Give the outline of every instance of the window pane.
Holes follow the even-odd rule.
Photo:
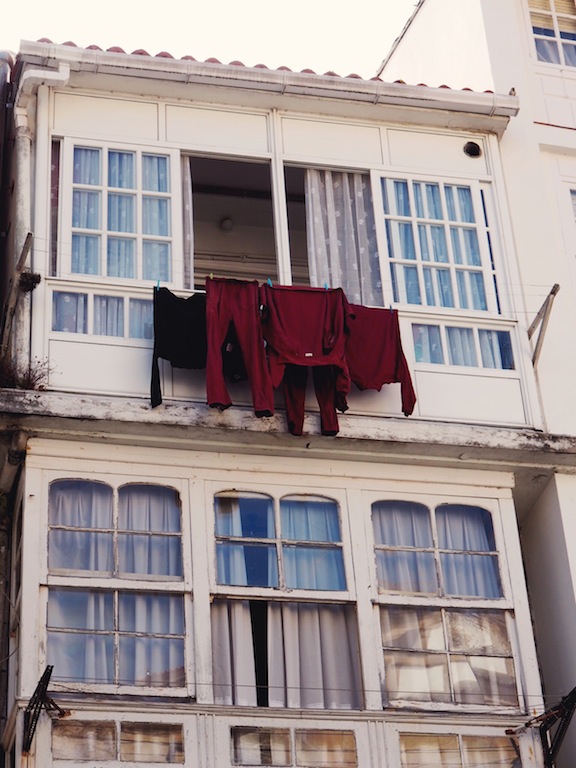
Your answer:
[[[376,552],[377,576],[379,588],[383,590],[416,593],[438,594],[438,580],[436,570],[436,565],[433,553],[402,551],[385,551]]]
[[[94,334],[119,337],[124,337],[124,301],[123,297],[103,296],[96,295],[94,298]]]
[[[132,278],[136,276],[135,271],[135,240],[126,238],[108,237],[107,244],[107,275],[110,277]]]
[[[355,738],[353,732],[339,731],[297,730],[295,736],[296,762],[298,766],[320,768],[331,768],[335,766],[343,768],[353,768],[358,765],[357,760]]]
[[[154,339],[153,316],[153,302],[149,300],[131,298],[129,301],[129,334],[130,338],[143,339]]]
[[[48,640],[47,653],[48,663],[54,666],[53,681],[84,682],[90,684],[109,684],[114,682],[114,641],[112,635],[95,635],[84,633],[57,632],[48,630]]]
[[[168,157],[164,156],[148,155],[142,155],[142,162],[143,173],[142,184],[143,190],[158,192],[169,192],[168,163]]]
[[[451,702],[451,698],[448,671],[447,657],[439,654],[416,653],[385,651],[384,655],[386,678],[386,689],[390,699],[400,699],[418,701]]]
[[[490,556],[467,554],[454,554],[440,553],[441,570],[446,594],[458,596],[497,598],[503,596],[498,571],[498,561],[495,555]]]
[[[472,328],[463,328],[447,327],[446,330],[450,364],[471,367],[477,367],[478,363],[474,341],[474,336]]]
[[[416,607],[412,608],[390,606],[381,608],[380,613],[382,637],[384,647],[407,649],[419,651],[435,651],[444,650],[446,646],[445,642],[441,611],[434,608],[424,608]]]
[[[275,546],[259,544],[235,544],[227,542],[218,542],[216,546],[217,568],[217,579],[219,584],[224,584],[240,586],[263,586],[278,587],[278,577],[277,552]]]
[[[231,729],[233,763],[236,765],[257,766],[292,766],[289,730],[236,727]]]
[[[397,500],[376,502],[372,506],[372,520],[376,544],[397,545],[416,547],[432,547],[433,543],[429,509],[422,504],[406,501]]]
[[[54,759],[71,760],[116,760],[116,727],[113,722],[93,721],[67,721],[55,720],[52,724],[52,754]]]
[[[476,506],[453,504],[444,504],[436,508],[436,518],[438,529],[439,545],[441,549],[466,550],[492,552],[496,550],[491,513],[487,510]]]
[[[58,480],[51,484],[49,494],[49,521],[51,525],[62,525],[89,528],[110,528],[112,523],[112,489],[104,483],[80,480]]]
[[[149,235],[154,235],[167,236],[170,234],[169,211],[169,202],[166,198],[143,197],[142,203],[143,209],[143,233]]]
[[[135,206],[136,200],[133,195],[110,193],[108,196],[108,230],[119,232],[135,232]]]
[[[167,635],[183,635],[184,629],[183,599],[181,595],[173,594],[157,594],[141,592],[124,592],[119,595],[119,631],[124,632],[132,632]]]
[[[305,546],[283,545],[284,566],[286,586],[292,588],[319,590],[344,590],[346,586],[342,550],[338,548],[320,548]]]
[[[453,655],[451,659],[451,668],[455,698],[456,703],[497,706],[518,706],[518,701],[514,670],[512,659],[508,658],[498,658],[483,656],[461,656]]]
[[[488,368],[510,370],[514,370],[515,366],[510,332],[506,331],[482,330],[479,330],[479,340],[483,367]]]
[[[462,768],[458,738],[454,735],[437,735],[420,734],[416,735],[401,735],[401,754],[402,768],[430,768],[435,765],[444,768]],[[489,767],[494,768],[491,761]],[[478,765],[483,765],[483,759]]]
[[[214,501],[216,533],[221,535],[254,538],[275,538],[274,510],[272,500],[269,496],[252,494],[239,495],[216,494]]]
[[[113,597],[112,592],[101,592],[89,590],[55,588],[50,590],[48,609],[48,625],[53,628],[71,628],[81,630],[114,630],[114,620]]]
[[[78,147],[74,147],[73,172],[73,181],[75,184],[100,185],[100,150]]]
[[[49,532],[49,564],[51,569],[86,570],[100,572],[107,575],[111,575],[113,571],[113,545],[112,534],[104,534],[84,531],[78,532],[56,529]]]
[[[164,282],[170,281],[170,244],[151,241],[143,241],[143,279],[158,280]]]
[[[184,639],[161,638],[148,636],[120,636],[119,647],[119,684],[124,685],[167,687],[180,687],[185,685],[184,654]]]
[[[73,193],[72,226],[85,229],[100,229],[100,192],[76,189]]]
[[[336,542],[341,541],[338,505],[332,500],[315,497],[298,497],[292,496],[281,498],[280,506],[282,538],[286,540],[301,541]]]
[[[440,330],[439,326],[426,325],[422,324],[412,324],[412,330],[416,362],[439,364],[444,364],[444,358]]]
[[[512,652],[506,624],[506,613],[502,611],[474,611],[470,609],[465,612],[461,611],[449,611],[447,615],[448,643],[451,650],[477,654],[511,656]]]
[[[130,484],[119,488],[119,528],[127,530],[155,532],[172,532],[176,533],[181,531],[181,511],[180,498],[178,492],[171,488],[146,484]]]
[[[182,726],[158,723],[121,723],[121,760],[129,762],[176,763],[184,763],[184,751]]]
[[[492,768],[521,768],[519,756],[516,747],[515,740],[509,736],[498,737],[462,736],[462,743],[465,766],[471,768],[487,761]]]
[[[119,534],[118,543],[119,572],[125,574],[131,574],[154,575],[172,577],[182,577],[183,573],[181,542],[180,537],[157,536],[153,535]]]
[[[134,160],[134,154],[130,152],[114,151],[108,152],[108,186],[118,188],[131,189],[135,189]]]
[[[96,235],[88,235],[72,234],[72,254],[71,269],[73,273],[96,275],[100,273],[100,236]]]

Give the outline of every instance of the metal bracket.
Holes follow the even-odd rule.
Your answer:
[[[44,708],[51,717],[60,718],[70,715],[70,711],[60,708],[47,694],[47,689],[53,669],[53,665],[48,665],[45,670],[28,704],[24,713],[24,728],[22,750],[23,755],[29,753],[36,728],[42,708]]]
[[[560,284],[554,284],[544,302],[530,326],[527,333],[530,340],[541,322],[541,326],[534,350],[532,360],[534,368],[536,368],[540,354],[554,299],[560,288]]]

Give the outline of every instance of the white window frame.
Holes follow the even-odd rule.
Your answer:
[[[560,25],[562,19],[567,19],[576,24],[576,6],[572,14],[559,13],[556,9],[554,0],[539,0],[528,0],[528,11],[530,28],[534,42],[534,49],[537,63],[547,65],[572,67],[576,66],[568,61],[564,49],[564,42],[576,50],[576,39],[562,38]],[[548,61],[539,57],[537,41],[553,43],[557,53],[558,61]],[[539,29],[549,29],[553,34],[549,35],[542,34],[535,31],[532,17],[537,14],[549,20],[549,26],[540,26]]]
[[[101,684],[67,681],[58,682],[54,680],[51,684],[57,690],[92,691],[102,693],[116,693],[119,687],[123,693],[129,694],[178,697],[195,695],[195,657],[192,639],[194,634],[192,590],[192,574],[190,552],[189,504],[186,484],[172,477],[95,473],[79,470],[68,472],[45,472],[43,487],[43,508],[45,512],[41,532],[46,543],[44,560],[41,564],[40,575],[40,610],[45,619],[43,623],[45,635],[41,662],[47,663],[48,603],[50,588],[56,588],[105,591],[117,594],[130,592],[181,595],[183,603],[184,641],[184,666],[185,684],[180,687],[125,685],[115,683]],[[113,488],[113,505],[118,503],[118,488],[125,485],[142,484],[166,487],[178,491],[181,507],[181,531],[183,578],[143,575],[104,576],[100,574],[92,575],[89,571],[51,572],[48,563],[48,536],[49,532],[48,507],[50,487],[52,482],[65,479],[101,482]],[[119,630],[115,628],[109,632],[113,636],[119,635]]]
[[[177,288],[184,286],[182,254],[182,214],[180,156],[180,151],[159,144],[154,146],[87,140],[65,137],[60,140],[61,170],[60,174],[58,256],[57,273],[59,277],[88,282],[100,282],[105,286],[116,284],[125,286],[134,285],[153,285],[158,281],[142,278],[142,241],[148,238],[168,243],[170,247],[170,279],[161,284]],[[136,275],[128,278],[105,275],[106,255],[105,238],[109,231],[104,225],[107,216],[106,203],[106,190],[117,190],[107,185],[107,154],[110,150],[135,154],[136,190],[123,190],[136,196],[135,214],[136,218],[136,233],[113,232],[113,235],[131,234],[136,241],[135,265]],[[101,235],[100,252],[100,274],[72,273],[72,205],[74,185],[73,181],[74,147],[101,150],[101,184],[93,187],[94,191],[102,191],[100,219],[101,228],[89,231]],[[168,236],[145,235],[142,230],[142,199],[148,192],[142,188],[141,160],[143,155],[164,156],[168,158],[169,180],[169,191],[165,193],[159,192],[149,192],[152,196],[170,200],[170,232]]]
[[[520,622],[515,613],[516,608],[513,596],[502,518],[497,500],[483,495],[471,496],[431,490],[430,494],[408,493],[404,490],[396,491],[392,489],[385,491],[366,491],[362,493],[363,503],[366,507],[365,530],[368,551],[373,553],[370,557],[370,580],[373,608],[374,636],[379,638],[381,649],[380,606],[417,607],[456,610],[467,608],[480,611],[489,610],[504,612],[514,668],[518,705],[512,706],[473,705],[454,703],[441,703],[387,698],[386,693],[386,677],[384,665],[384,653],[380,652],[378,662],[381,685],[383,706],[398,709],[409,707],[423,710],[468,711],[497,711],[516,712],[524,708],[522,659],[519,644]],[[435,508],[445,503],[469,505],[481,507],[489,512],[492,520],[502,593],[501,598],[484,598],[389,592],[379,590],[376,566],[376,546],[372,523],[372,504],[377,501],[398,500],[423,504],[434,514]]]
[[[483,318],[498,317],[508,309],[502,305],[502,284],[505,276],[501,272],[498,250],[500,245],[496,229],[497,222],[491,199],[492,185],[477,178],[446,176],[400,172],[392,168],[384,170],[371,170],[371,174],[375,218],[384,296],[385,301],[399,308],[404,312],[421,311],[465,317]],[[416,260],[394,259],[394,263],[417,267],[421,303],[409,303],[405,301],[395,301],[394,297],[392,273],[392,261],[389,255],[386,221],[400,219],[415,226],[419,220],[413,201],[413,182],[437,184],[441,189],[446,186],[470,187],[475,217],[474,227],[477,232],[481,265],[473,271],[482,272],[487,310],[458,307],[458,292],[456,283],[452,280],[453,294],[456,306],[452,307],[426,303],[424,281],[422,270],[425,265],[446,267],[453,275],[459,267],[451,257],[452,245],[448,236],[446,240],[450,262],[422,261],[417,233],[414,233]],[[386,179],[406,182],[409,188],[412,216],[400,217],[385,212],[382,181]],[[446,231],[452,222],[446,217],[439,219],[422,219],[423,222],[443,226]],[[453,222],[459,227],[465,226],[465,222]],[[485,214],[488,220],[486,225],[484,219]]]

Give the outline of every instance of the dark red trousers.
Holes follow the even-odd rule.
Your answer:
[[[302,435],[305,409],[305,398],[309,367],[287,364],[284,371],[283,386],[289,432],[294,435]],[[320,409],[321,429],[321,434],[332,436],[338,434],[339,426],[336,410],[336,389],[337,369],[333,366],[311,367],[316,398]]]
[[[254,411],[257,416],[271,416],[274,412],[273,391],[261,329],[259,305],[258,285],[256,281],[246,281],[218,278],[206,278],[206,314],[207,348],[206,377],[207,401],[210,407],[227,408],[232,404],[226,385],[223,370],[222,347],[231,323],[234,327],[250,383]]]

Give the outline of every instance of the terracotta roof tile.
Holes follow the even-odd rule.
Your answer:
[[[145,49],[138,49],[129,54],[122,48],[118,46],[113,46],[105,50],[107,52],[119,54],[145,56],[169,59],[177,59],[170,52],[162,51],[153,55],[149,54]],[[376,82],[384,82],[378,75],[370,78],[364,78],[360,75],[353,73],[343,76],[333,71],[327,71],[322,75],[309,68],[304,68],[300,73],[327,77],[361,79]],[[216,58],[210,57],[202,63],[212,64],[223,66],[250,67],[239,60],[232,61],[227,65]],[[180,60],[192,61],[201,63],[199,60],[190,55],[183,55]],[[93,44],[86,47],[86,50],[102,51],[103,49],[99,46]],[[293,70],[287,66],[283,65],[276,68],[276,71],[282,71],[293,72]],[[267,65],[259,63],[251,66],[251,68],[264,69],[270,69]],[[53,41],[47,38],[41,38],[36,42],[54,45]],[[63,45],[79,48],[81,47],[72,41],[66,41]],[[418,83],[416,87],[421,87],[426,88],[431,87],[424,83]],[[437,87],[452,90],[449,85],[443,84]],[[406,85],[405,81],[401,80],[395,80],[394,83]],[[458,90],[467,91],[474,91],[470,88],[465,87]],[[486,93],[494,93],[490,89],[483,92]]]

